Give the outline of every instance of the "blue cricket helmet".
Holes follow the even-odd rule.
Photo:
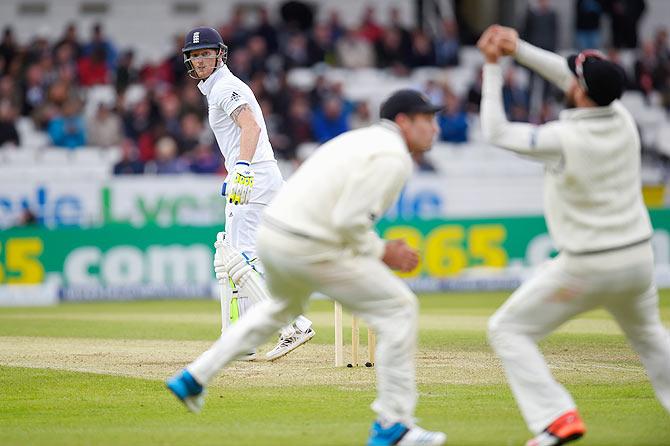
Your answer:
[[[218,31],[210,27],[199,27],[193,29],[186,34],[184,46],[182,50],[184,61],[188,71],[189,76],[199,79],[193,75],[195,70],[190,59],[190,52],[195,50],[204,49],[213,49],[217,50],[217,58],[221,59],[222,64],[226,65],[228,49]]]

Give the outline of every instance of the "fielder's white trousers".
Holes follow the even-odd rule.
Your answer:
[[[564,253],[549,262],[532,278],[521,286],[489,320],[489,340],[495,351],[502,360],[510,386],[529,429],[538,434],[563,412],[575,408],[575,404],[568,392],[553,378],[536,343],[569,319],[583,312],[602,306],[613,315],[641,359],[661,404],[670,412],[670,335],[661,323],[658,307],[658,295],[653,279],[653,254],[649,242],[631,248],[592,255],[574,256]]]
[[[410,289],[379,260],[371,257],[357,257],[344,250],[327,246],[261,226],[258,238],[259,255],[265,266],[267,283],[274,299],[256,305],[247,314],[225,331],[215,345],[187,368],[200,383],[207,384],[219,370],[239,355],[259,345],[288,322],[303,312],[311,292],[319,291],[336,300],[352,313],[363,319],[377,334],[376,365],[378,396],[372,407],[384,420],[412,423],[417,397],[415,378],[415,360],[417,337],[418,301]]]

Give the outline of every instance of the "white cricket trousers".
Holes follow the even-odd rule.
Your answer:
[[[258,235],[258,251],[266,271],[266,280],[273,299],[254,306],[247,314],[225,331],[215,345],[187,368],[202,385],[208,383],[219,370],[239,355],[259,345],[288,322],[303,312],[311,294],[318,291],[339,302],[353,314],[363,319],[377,334],[376,365],[378,397],[371,407],[382,419],[412,424],[417,398],[415,375],[415,361],[417,338],[418,300],[411,290],[378,259],[369,257],[358,257],[349,252],[272,229],[262,225]]]
[[[650,242],[629,248],[598,254],[576,256],[564,253],[546,263],[537,274],[521,286],[489,320],[488,332],[490,344],[503,362],[508,381],[529,429],[536,434],[540,432],[565,411],[575,408],[575,404],[566,389],[554,380],[536,343],[575,315],[602,306],[611,313],[640,357],[660,402],[670,413],[670,335],[661,323],[658,306],[658,295],[653,278],[653,255]]]
[[[258,228],[261,222],[263,213],[268,204],[273,198],[282,186],[283,180],[276,162],[272,161],[251,164],[255,174],[255,185],[252,191],[251,203],[244,205],[226,204],[226,219],[225,230],[228,241],[250,259],[256,258],[257,254],[256,243]],[[257,304],[256,300],[252,302],[245,289],[240,289],[238,303],[240,315],[245,314],[251,306]],[[222,319],[222,330],[226,328],[229,316],[230,300],[232,296],[232,290],[224,288],[228,295],[221,301]],[[300,315],[295,322],[297,327],[302,331],[306,331],[311,325],[311,321]],[[292,334],[293,328],[291,324],[281,331],[288,336]],[[256,262],[254,266],[263,275],[264,269],[262,262]]]

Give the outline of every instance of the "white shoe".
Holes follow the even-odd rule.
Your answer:
[[[390,446],[394,445],[401,446],[441,446],[446,442],[447,436],[445,433],[428,431],[415,425],[411,427],[399,422],[384,427],[379,421],[375,421],[371,428],[367,446]]]
[[[287,337],[281,336],[277,345],[265,355],[267,360],[272,361],[280,357],[285,355],[311,339],[315,335],[315,331],[311,328],[309,328],[304,332],[296,330],[292,335]]]
[[[447,441],[447,436],[444,432],[430,431],[415,426],[410,429],[398,443],[398,446],[441,446]]]

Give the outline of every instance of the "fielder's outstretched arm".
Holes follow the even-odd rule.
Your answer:
[[[501,68],[498,64],[486,63],[483,69],[483,81],[481,107],[481,113],[480,117],[484,139],[489,143],[550,164],[559,163],[562,157],[560,130],[561,125],[559,121],[554,122],[539,126],[523,123],[512,123],[507,120],[504,109],[502,96],[503,78]]]
[[[519,39],[517,45],[516,51],[513,55],[516,61],[534,71],[558,87],[564,92],[568,91],[574,78],[565,58],[552,52],[541,49]]]

